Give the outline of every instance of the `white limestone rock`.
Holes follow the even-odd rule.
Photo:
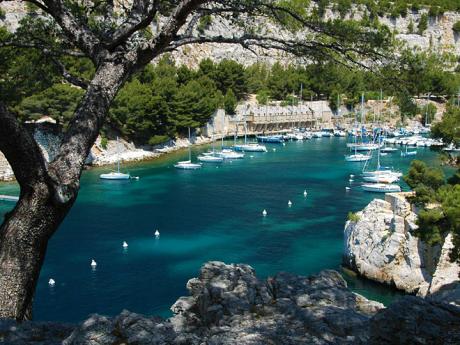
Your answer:
[[[443,246],[428,246],[413,234],[417,227],[416,222],[417,216],[411,210],[411,206],[405,198],[408,193],[393,193],[386,195],[386,201],[375,199],[365,207],[363,211],[357,213],[360,219],[356,222],[348,221],[345,226],[344,235],[345,248],[344,263],[363,276],[376,281],[393,285],[397,288],[410,293],[416,293],[422,296],[438,291],[443,285],[458,281],[459,269],[458,264],[450,262],[448,253],[452,247],[451,235],[447,236]]]

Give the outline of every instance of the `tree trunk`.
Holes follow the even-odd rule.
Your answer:
[[[62,205],[57,205],[53,202],[51,188],[43,182],[34,184],[32,188],[22,195],[13,211],[5,217],[5,221],[0,228],[0,318],[13,318],[18,320],[31,319],[33,297],[39,275],[45,256],[48,241],[70,209],[73,202]]]
[[[25,164],[22,158],[29,151],[19,152],[12,143],[3,142],[5,152],[21,187],[20,199],[14,209],[6,217],[0,228],[0,318],[10,318],[18,320],[31,319],[33,298],[40,271],[44,260],[48,241],[57,229],[75,201],[79,188],[79,179],[86,158],[98,134],[111,103],[121,86],[132,71],[129,61],[105,62],[98,69],[86,93],[64,138],[59,153],[54,160],[45,167],[40,159],[33,157]],[[44,166],[34,175],[21,174],[25,171],[31,170],[40,164]],[[22,132],[16,127],[18,135]]]

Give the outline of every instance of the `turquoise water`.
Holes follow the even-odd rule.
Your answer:
[[[78,321],[95,312],[110,315],[116,314],[125,309],[147,314],[169,315],[169,308],[179,296],[186,294],[185,284],[187,280],[197,275],[201,264],[208,260],[250,264],[256,269],[258,276],[265,277],[282,270],[304,275],[316,273],[323,269],[340,269],[343,241],[343,228],[348,212],[360,210],[373,198],[381,195],[361,192],[358,179],[350,185],[349,174],[360,174],[362,163],[346,163],[343,158],[346,151],[344,138],[323,138],[302,142],[293,142],[282,145],[268,145],[270,152],[247,154],[246,159],[226,162],[219,166],[209,165],[198,171],[178,171],[172,167],[175,161],[187,158],[187,151],[175,153],[151,162],[125,166],[133,176],[141,176],[139,181],[101,181],[98,175],[108,169],[94,169],[84,172],[77,202],[59,230],[51,240],[38,285],[34,306],[35,320]],[[388,303],[397,292],[376,284],[349,278],[351,286],[365,295]],[[412,158],[402,158],[396,154],[382,157],[383,163],[406,171]],[[428,149],[418,149],[417,158],[433,163],[438,163],[436,154]],[[1,184],[0,194],[17,193],[17,186],[13,184]],[[12,207],[11,203],[0,202],[0,216]],[[98,264],[96,271],[91,269],[90,261],[94,258]],[[193,152],[194,157],[207,147],[197,147]],[[154,237],[155,228],[162,232],[159,240]],[[51,288],[47,282],[52,277],[57,284]],[[122,249],[122,241],[127,241],[130,247],[126,250]],[[261,213],[264,208],[269,213],[265,218]],[[305,188],[309,192],[307,197],[302,196]],[[292,207],[288,207],[288,200],[292,200]],[[352,186],[347,193],[345,186]]]

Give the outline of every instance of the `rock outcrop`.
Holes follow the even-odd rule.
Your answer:
[[[450,235],[446,237],[443,246],[431,246],[425,243],[415,236],[412,232],[417,228],[416,221],[417,217],[406,198],[406,193],[386,194],[386,200],[375,199],[362,211],[357,213],[358,221],[348,221],[345,226],[344,237],[345,246],[344,263],[363,276],[376,281],[389,284],[407,292],[424,296],[435,292],[445,285],[457,282],[460,271],[458,264],[449,262],[449,252],[452,245],[452,239]]]
[[[121,344],[132,345],[297,345],[312,344],[443,344],[445,339],[457,344],[460,338],[460,307],[410,296],[405,298],[386,309],[379,303],[371,301],[348,290],[344,279],[335,271],[324,271],[315,276],[305,277],[282,273],[266,280],[259,280],[249,265],[227,265],[221,262],[208,262],[203,266],[199,277],[192,279],[186,284],[191,296],[180,298],[171,308],[175,315],[167,320],[157,317],[147,317],[126,311],[113,318],[95,315],[76,326],[47,323],[26,322],[19,324],[8,320],[0,321],[0,344],[17,345],[21,344],[105,345]]]

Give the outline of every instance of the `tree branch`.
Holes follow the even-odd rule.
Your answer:
[[[134,33],[147,27],[152,21],[157,13],[158,8],[159,0],[154,0],[151,4],[149,0],[136,0],[134,1],[127,19],[121,24],[113,34],[106,46],[108,50],[112,50],[125,41]]]
[[[10,164],[14,172],[16,178],[21,187],[21,189],[31,187],[33,183],[44,178],[47,174],[45,160],[39,147],[32,135],[20,124],[14,115],[9,112],[4,104],[0,102],[0,151],[2,151]]]
[[[98,59],[99,61],[102,50],[99,38],[84,24],[76,19],[64,3],[60,0],[43,0],[44,5],[43,10],[52,16],[62,29],[71,42],[82,51],[97,64]],[[31,0],[23,0],[28,2]]]

